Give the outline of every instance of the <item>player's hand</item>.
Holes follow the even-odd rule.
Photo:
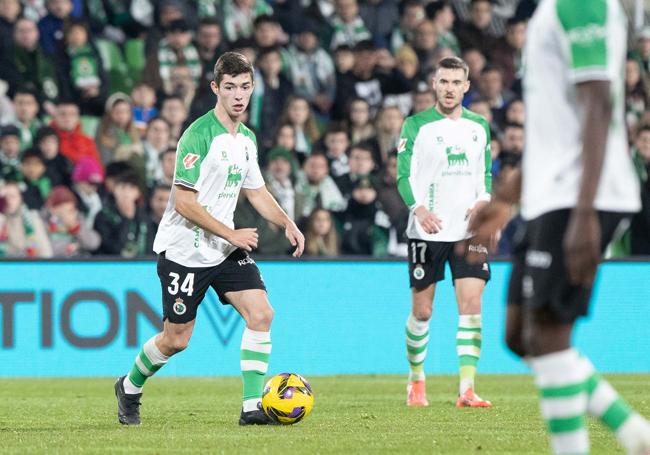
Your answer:
[[[496,248],[498,236],[500,232],[510,220],[512,212],[512,206],[508,203],[495,198],[493,200],[472,213],[469,221],[468,230],[472,235],[472,244],[487,245],[490,251],[494,252]],[[468,262],[473,264],[484,262],[484,256],[471,251],[468,247],[469,241],[457,242],[455,249],[456,254],[466,256]]]
[[[241,248],[249,252],[256,248],[258,244],[258,239],[257,228],[243,228],[241,229],[233,230],[231,235],[226,239],[232,244],[237,247]]]
[[[570,282],[575,285],[587,287],[592,286],[601,256],[601,230],[595,209],[573,209],[563,241],[566,265]]]
[[[467,210],[465,216],[465,220],[469,220],[471,222],[475,215],[488,205],[488,201],[479,201],[474,204],[474,206],[468,209]]]
[[[304,236],[297,227],[293,220],[287,223],[285,230],[285,235],[287,239],[288,239],[292,246],[296,247],[292,257],[299,257],[303,254],[305,241]]]
[[[414,211],[418,221],[426,233],[431,234],[435,234],[439,232],[442,228],[442,224],[440,219],[434,214],[428,210],[423,206],[418,206]]]

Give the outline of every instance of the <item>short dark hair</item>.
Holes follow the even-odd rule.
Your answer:
[[[339,133],[343,133],[348,134],[348,131],[345,123],[340,121],[333,121],[328,124],[325,132],[324,135],[331,134]]]
[[[503,71],[501,67],[497,65],[489,63],[488,64],[487,63],[483,69],[482,69],[480,74],[482,75],[486,74],[490,72],[498,72],[503,78]]]
[[[38,97],[37,94],[38,92],[35,86],[31,83],[27,83],[19,86],[15,91],[13,96],[14,100],[17,95],[29,95],[31,96],[38,101]]]
[[[156,183],[152,189],[151,192],[151,197],[156,191],[160,190],[165,191],[171,191],[171,185],[170,185],[163,183]]]
[[[255,61],[259,61],[271,54],[273,53],[277,53],[281,56],[281,51],[279,46],[271,46],[263,48],[262,48],[258,51],[257,60]]]
[[[115,176],[115,184],[121,184],[134,186],[140,188],[141,186],[141,180],[137,172],[133,169],[129,169]]]
[[[38,144],[43,140],[48,137],[54,136],[59,142],[59,138],[57,132],[52,128],[48,126],[43,126],[37,130],[34,140],[34,144]]]
[[[469,68],[466,62],[460,58],[454,56],[452,57],[448,57],[444,58],[438,62],[438,68],[453,69],[462,69],[467,77],[469,73]]]
[[[521,129],[523,130],[525,126],[520,123],[514,122],[509,122],[505,124],[503,128],[503,132],[505,132],[505,130],[510,128]]]
[[[362,141],[354,144],[350,146],[349,151],[349,155],[351,155],[352,151],[355,150],[359,150],[363,151],[368,152],[375,163],[375,159],[374,148],[370,142],[366,141]]]
[[[170,154],[170,153],[175,155],[176,153],[176,147],[173,147],[171,146],[159,154],[159,160],[161,161],[163,160],[165,155]]]
[[[278,24],[278,20],[274,17],[272,15],[264,14],[255,18],[253,22],[253,25],[256,29],[259,25],[267,23],[274,24]]]
[[[218,26],[221,30],[221,22],[215,17],[205,17],[199,20],[198,26],[199,28],[205,26]]]
[[[23,163],[29,159],[35,158],[42,162],[44,162],[43,157],[39,149],[34,148],[30,148],[24,151],[20,161]]]
[[[214,70],[214,81],[218,87],[223,79],[224,75],[236,76],[242,74],[250,74],[252,81],[254,77],[254,72],[253,67],[243,54],[232,52],[226,52],[220,56],[215,65]]]

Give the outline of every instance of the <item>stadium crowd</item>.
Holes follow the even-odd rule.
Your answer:
[[[379,257],[407,255],[403,236],[409,213],[396,188],[396,150],[404,117],[430,108],[436,103],[430,82],[438,60],[455,54],[469,63],[471,87],[464,101],[467,108],[486,117],[491,125],[493,174],[496,180],[505,168],[518,166],[524,146],[525,111],[521,96],[522,51],[527,22],[537,2],[530,0],[457,0],[453,1],[395,0],[181,0],[0,0],[0,257],[64,257],[98,255],[150,256],[157,226],[167,205],[175,163],[175,145],[186,126],[215,105],[209,86],[217,57],[226,50],[240,51],[255,63],[256,87],[245,121],[257,134],[260,162],[270,191],[306,234],[306,254],[314,256],[369,255]],[[643,184],[643,209],[610,251],[610,255],[650,254],[650,117],[650,27],[631,37],[626,70],[626,120],[636,167]],[[282,255],[291,250],[282,230],[259,217],[243,197],[235,214],[236,226],[259,228],[259,254]],[[506,255],[520,220],[516,215],[503,233],[498,252]]]

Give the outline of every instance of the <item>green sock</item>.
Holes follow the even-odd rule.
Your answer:
[[[242,338],[241,349],[241,359],[240,364],[242,372],[243,384],[243,407],[245,412],[251,411],[257,409],[257,405],[261,400],[263,389],[265,376],[268,370],[268,364],[272,346],[271,343],[270,332],[265,332],[255,331],[245,328]]]
[[[581,355],[580,360],[588,376],[586,383],[586,388],[588,396],[588,412],[592,415],[596,417],[612,431],[616,434],[622,426],[634,413],[630,406],[622,399],[611,385],[597,373],[589,360],[585,357]]]
[[[125,392],[129,394],[137,393],[141,393],[143,386],[147,379],[154,374],[167,363],[169,356],[162,354],[155,344],[155,339],[157,334],[148,340],[143,346],[141,350],[136,357],[134,364],[125,381]]]
[[[407,357],[410,369],[409,377],[409,381],[420,381],[425,380],[425,376],[423,368],[423,363],[426,357],[427,349],[429,338],[429,321],[418,321],[412,313],[410,313],[406,323],[406,337]]]
[[[463,394],[469,388],[474,388],[474,383],[481,350],[481,314],[475,315],[459,315],[459,321],[456,342],[459,361],[459,374],[460,378],[459,385],[459,394]]]

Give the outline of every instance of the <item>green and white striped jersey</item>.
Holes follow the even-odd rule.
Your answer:
[[[588,81],[610,81],[613,112],[610,124],[606,154],[595,202],[595,209],[619,212],[634,212],[640,208],[639,185],[628,150],[627,135],[624,120],[624,74],[627,32],[627,20],[618,0],[542,0],[529,24],[524,54],[524,92],[526,112],[526,143],[523,161],[522,216],[526,219],[533,219],[547,212],[576,206],[582,168],[581,118],[584,113],[578,110],[576,102],[576,84]]]
[[[197,201],[217,220],[230,227],[234,227],[233,216],[241,188],[256,189],[265,185],[258,163],[258,155],[255,134],[241,123],[235,136],[230,134],[211,110],[191,124],[182,135],[177,147],[174,183],[166,210],[160,223],[154,243],[154,252],[159,253],[165,251],[168,259],[187,267],[204,267],[218,265],[237,248],[224,239],[205,231],[192,223],[175,210],[175,186],[180,185],[197,191]]]
[[[468,237],[466,211],[478,201],[489,201],[492,182],[489,126],[485,118],[464,108],[460,119],[453,120],[446,117],[435,109],[435,107],[405,119],[403,126],[398,151],[397,187],[402,197],[411,210],[406,234],[409,238],[433,241],[458,241]],[[421,204],[442,220],[442,230],[436,234],[426,234],[412,211]]]

